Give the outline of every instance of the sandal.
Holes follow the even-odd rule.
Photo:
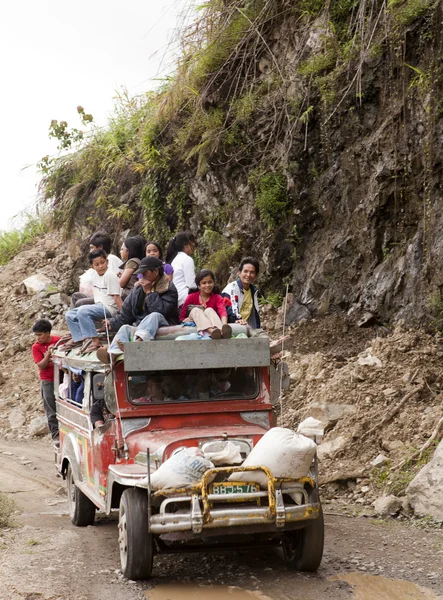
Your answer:
[[[96,353],[97,357],[102,363],[107,364],[111,364],[111,357],[108,351],[108,349],[106,346],[98,349]]]
[[[98,344],[92,344],[88,345],[86,349],[85,354],[88,354],[99,350],[103,347],[102,346],[99,342]]]
[[[223,324],[221,330],[221,335],[223,339],[231,339],[232,337],[232,329],[230,325],[228,324]]]
[[[83,342],[79,341],[75,342],[72,338],[70,340],[63,344],[64,345],[60,347],[61,350],[69,352],[70,350],[75,348],[79,346]]]
[[[220,329],[216,328],[215,327],[211,333],[210,332],[210,337],[213,339],[221,339],[222,335],[222,333]]]
[[[91,344],[92,343],[92,339],[87,339],[85,340],[84,340],[82,345],[79,350],[77,354],[82,355],[89,352],[88,348]]]
[[[65,345],[68,341],[72,340],[72,336],[69,334],[67,334],[60,338],[58,342],[53,346],[58,349]]]

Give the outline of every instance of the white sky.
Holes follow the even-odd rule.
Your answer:
[[[3,3],[0,27],[0,79],[3,83],[0,98],[1,131],[0,156],[0,231],[9,229],[15,225],[10,219],[27,207],[35,204],[37,183],[39,179],[35,165],[43,155],[56,153],[56,141],[48,139],[48,130],[51,119],[66,120],[70,126],[82,128],[75,107],[82,105],[98,124],[104,124],[112,109],[115,91],[123,86],[133,95],[153,88],[157,84],[152,79],[172,71],[174,63],[174,49],[168,46],[169,40],[177,38],[175,29],[179,23],[179,17],[190,4],[189,0],[16,0]],[[32,165],[27,170],[21,171],[27,165]]]

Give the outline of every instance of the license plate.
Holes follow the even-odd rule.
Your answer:
[[[217,482],[212,484],[210,491],[210,493],[217,495],[243,494],[247,493],[251,493],[255,492],[260,491],[260,487],[258,483],[235,482]]]

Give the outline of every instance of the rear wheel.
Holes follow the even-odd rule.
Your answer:
[[[96,508],[94,504],[75,484],[71,466],[72,465],[68,465],[67,474],[67,488],[69,513],[72,523],[77,526],[83,527],[93,524],[95,517]]]
[[[286,539],[283,542],[283,551],[285,559],[290,565],[300,571],[307,571],[312,572],[317,570],[320,565],[322,559],[324,543],[324,522],[322,510],[320,508],[320,513],[318,517],[312,520],[302,529],[287,533]]]
[[[119,544],[122,574],[127,578],[133,580],[141,580],[148,579],[151,575],[153,563],[154,548],[153,537],[149,532],[147,491],[141,489],[133,488],[128,488],[123,493],[120,500],[118,529],[119,533]]]

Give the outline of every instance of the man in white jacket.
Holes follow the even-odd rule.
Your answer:
[[[260,328],[260,323],[258,297],[258,289],[253,285],[259,273],[259,263],[255,258],[247,257],[242,260],[239,267],[237,280],[228,284],[222,292],[222,296],[229,298],[231,302],[231,307],[227,307],[228,311],[229,322],[234,322],[250,326],[255,329]]]

